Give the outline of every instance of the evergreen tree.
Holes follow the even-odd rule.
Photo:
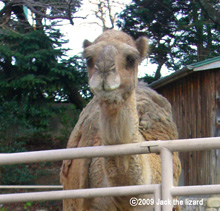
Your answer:
[[[144,35],[150,38],[151,46],[149,57],[151,62],[158,65],[153,81],[161,77],[160,71],[164,64],[168,69],[177,70],[181,68],[181,66],[199,61],[219,55],[220,35],[219,26],[211,21],[208,15],[204,11],[200,4],[192,0],[183,1],[177,0],[166,0],[158,1],[142,0],[143,1],[135,0],[120,14],[121,20],[117,23],[122,29],[136,38],[141,35]],[[213,7],[219,2],[213,1]]]
[[[53,28],[54,23],[50,21],[48,26],[43,24],[47,22],[43,20],[46,16],[54,18],[54,16],[59,17],[59,11],[49,6],[48,1],[37,1],[36,4],[41,3],[45,3],[45,8],[50,8],[50,14],[44,13],[37,7],[36,11],[34,16],[39,18],[33,21],[38,22],[38,27],[34,26],[25,14],[24,6],[29,6],[30,10],[36,7],[35,3],[28,5],[29,1],[4,1],[5,5],[0,12],[1,19],[2,23],[0,27],[0,112],[0,116],[4,119],[5,114],[13,114],[15,118],[11,118],[8,122],[6,117],[5,123],[0,126],[0,135],[8,128],[10,132],[10,125],[13,125],[12,120],[14,119],[14,126],[20,120],[21,124],[26,128],[32,129],[32,131],[40,130],[47,130],[49,118],[54,114],[54,107],[50,105],[56,102],[70,102],[78,109],[82,109],[86,99],[89,95],[87,91],[85,65],[81,58],[75,56],[67,60],[63,59],[67,51],[61,48],[62,44],[65,43],[58,29]],[[72,8],[71,10],[73,13],[77,10]],[[80,1],[74,1],[75,3]]]
[[[10,1],[6,0],[0,2],[5,4],[0,9],[0,123],[0,152],[10,152],[27,151],[28,143],[37,141],[39,146],[43,143],[51,144],[51,140],[47,135],[49,128],[49,122],[52,116],[62,111],[66,108],[53,106],[58,102],[67,102],[72,104],[75,110],[81,110],[85,103],[86,99],[90,97],[88,90],[87,80],[84,61],[78,56],[66,59],[66,50],[62,49],[62,45],[66,42],[57,28],[55,28],[57,22],[53,19],[59,20],[68,19],[73,25],[74,14],[80,6],[81,0],[67,1],[54,0],[52,1],[28,1]],[[1,168],[2,177],[7,179],[0,181],[5,184],[27,184],[32,179],[28,167],[10,167],[6,166]],[[70,116],[72,124],[76,121]],[[27,12],[33,16],[28,18]]]

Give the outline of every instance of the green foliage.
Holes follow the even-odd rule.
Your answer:
[[[147,83],[149,84],[155,81],[155,78],[152,76],[146,74],[143,78],[139,79],[142,80]]]
[[[20,34],[7,30],[0,30],[1,34],[0,38],[0,42],[5,44],[0,45],[0,96],[2,101],[7,100],[14,99],[21,102],[24,98],[31,103],[35,103],[42,104],[46,102],[62,101],[69,101],[76,105],[79,108],[84,107],[77,104],[77,100],[82,100],[79,93],[83,94],[86,99],[89,95],[86,77],[85,64],[81,58],[77,56],[72,57],[67,60],[63,59],[65,51],[59,48],[55,48],[63,41],[58,42],[58,37],[62,38],[61,34],[56,30],[56,34],[53,30],[47,32],[48,36],[42,31],[32,31],[25,34]],[[73,89],[79,96],[72,97]]]
[[[151,63],[159,65],[155,74],[155,78],[156,80],[160,74],[160,70],[164,64],[167,68],[171,70],[178,70],[183,66],[209,58],[217,56],[220,54],[220,29],[218,25],[214,24],[203,10],[197,1],[189,0],[186,1],[172,0],[152,1],[148,0],[134,0],[120,15],[121,20],[117,23],[122,29],[136,38],[142,35],[146,36],[150,38],[150,52],[149,56]],[[218,4],[217,0],[211,2],[214,8]]]
[[[31,184],[34,178],[34,175],[32,174],[31,173],[29,166],[23,165],[11,165],[9,166],[2,166],[1,169],[1,184],[4,185],[27,185]]]
[[[9,153],[27,151],[30,144],[40,145],[51,144],[52,138],[50,134],[51,130],[50,125],[51,118],[58,113],[54,105],[57,103],[69,102],[74,104],[78,92],[78,99],[90,97],[87,91],[87,85],[83,83],[86,79],[86,74],[84,70],[85,65],[79,57],[74,57],[67,60],[61,59],[65,51],[59,48],[59,38],[62,35],[57,31],[47,31],[47,34],[43,31],[30,31],[25,34],[21,34],[10,30],[0,29],[0,123],[0,153]],[[1,175],[0,182],[6,185],[18,184],[29,184],[34,180],[34,175],[31,171],[30,166],[26,165],[4,166],[0,167]],[[64,129],[61,132],[67,141],[67,134],[73,127],[75,118],[71,116],[63,118]],[[83,107],[83,103],[79,101],[78,109]]]
[[[20,137],[24,136],[31,136],[36,130],[28,121],[25,115],[26,114],[24,106],[20,106],[17,102],[13,101],[7,101],[0,104],[0,123],[1,121],[0,128],[0,153],[11,153],[27,151],[25,142],[23,139],[19,140]],[[33,180],[34,176],[30,171],[29,166],[25,165],[9,165],[5,166],[1,166],[1,176],[0,180],[3,185],[28,184]]]
[[[54,80],[54,82],[57,86],[56,92],[53,93],[54,99],[57,102],[70,102],[75,105],[78,109],[82,109],[85,105],[85,104],[91,97],[91,93],[89,90],[87,79],[86,63],[85,62],[82,58],[76,55],[67,59],[62,59],[62,63],[59,63],[57,67],[52,69],[53,73],[53,74],[57,76],[56,80]]]
[[[22,121],[23,117],[23,112],[19,112],[21,111],[19,108],[17,103],[13,101],[8,101],[1,104],[0,105],[0,123],[1,121],[0,128],[0,129],[1,151],[3,147],[7,147],[3,145],[3,140],[5,141],[7,140],[8,141],[7,145],[14,137],[18,137],[19,135],[25,127],[26,122],[24,122]]]
[[[62,146],[65,147],[66,141],[69,137],[71,132],[77,121],[80,113],[80,110],[76,109],[77,108],[73,105],[64,105],[66,106],[62,106],[56,109],[56,115],[58,119],[62,126],[62,127],[59,132],[59,137],[57,137],[60,141]]]
[[[31,184],[34,178],[34,174],[32,174],[28,165],[3,165],[2,167],[1,165],[0,178],[1,184],[6,185],[20,185],[25,184],[23,185]],[[0,145],[1,153],[7,152],[8,153],[12,153],[26,151],[25,144],[25,142],[14,141],[9,143],[1,139],[0,141]]]
[[[3,207],[4,208],[0,208],[0,211],[8,211],[8,209]]]
[[[44,99],[44,93],[51,91],[51,84],[53,80],[51,73],[51,66],[55,66],[57,62],[56,59],[57,56],[61,55],[61,52],[53,49],[51,40],[41,31],[33,31],[24,35],[15,33],[8,30],[2,30],[2,36],[0,36],[0,42],[5,43],[0,48],[0,71],[1,69],[0,84],[1,98],[4,100],[8,100],[14,97],[19,101],[25,98],[31,101],[40,101]]]
[[[70,19],[72,21],[71,15],[77,11],[81,4],[81,0],[77,0],[71,3],[56,0],[54,1],[37,1],[42,7],[33,7],[35,16],[35,27],[25,18],[23,7],[27,2],[23,1],[19,3],[15,2],[11,4],[7,4],[7,13],[3,12],[0,16],[0,120],[0,153],[8,153],[28,151],[33,144],[36,147],[43,145],[51,146],[54,140],[52,136],[53,128],[50,127],[51,120],[56,115],[63,126],[59,132],[61,134],[59,138],[66,141],[78,117],[79,112],[91,96],[88,90],[85,62],[78,55],[64,60],[66,51],[61,45],[66,42],[63,38],[59,30],[55,28],[56,22],[49,21],[45,21],[44,14],[52,20],[54,16],[67,17],[67,11]],[[5,185],[20,184],[30,184],[33,180],[36,174],[32,172],[31,166],[27,165],[0,166],[0,183]],[[73,116],[66,114],[67,108],[62,106],[57,109],[57,104],[63,104],[69,102]],[[27,204],[25,209],[28,210],[31,204]],[[49,4],[49,11],[47,9]]]
[[[41,32],[31,32],[24,35],[14,33],[10,31],[5,31],[4,37],[0,37],[1,42],[5,44],[0,47],[0,123],[0,153],[10,153],[27,151],[27,144],[41,145],[48,144],[52,141],[50,123],[51,119],[54,115],[59,114],[59,119],[64,128],[60,131],[62,145],[64,148],[64,138],[65,143],[72,129],[78,116],[78,110],[73,106],[74,116],[68,116],[65,112],[64,108],[57,109],[55,105],[58,102],[66,102],[70,101],[68,85],[83,93],[83,88],[87,86],[83,82],[86,78],[84,70],[83,62],[75,63],[81,58],[75,57],[63,61],[65,62],[59,64],[58,60],[63,54],[61,50],[52,49],[53,42]],[[1,184],[9,185],[22,184],[31,184],[36,174],[31,171],[30,166],[26,165],[1,166]]]
[[[24,209],[28,211],[32,210],[30,209],[33,205],[33,202],[31,201],[27,202],[24,204]]]

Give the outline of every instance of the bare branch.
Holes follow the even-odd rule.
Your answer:
[[[109,18],[111,23],[111,27],[113,30],[115,21],[116,13],[113,18],[112,13],[112,9],[110,4],[110,0],[107,0],[107,7],[109,15]]]
[[[9,22],[5,20],[10,19],[12,14],[11,13],[15,7],[20,8],[20,17],[24,17],[22,21],[24,22],[24,19],[26,19],[26,23],[23,24],[28,24],[28,22],[27,18],[24,13],[23,8],[23,6],[26,6],[31,12],[35,14],[34,16],[37,26],[41,25],[42,27],[42,22],[43,18],[45,18],[51,20],[60,19],[64,19],[69,20],[72,25],[73,25],[73,19],[76,18],[80,18],[84,19],[87,17],[80,17],[78,16],[76,17],[73,15],[76,10],[75,8],[80,6],[77,0],[63,0],[62,3],[60,2],[43,1],[23,0],[13,0],[9,1],[4,1],[5,5],[0,12],[0,17],[3,17],[1,23],[5,23]],[[19,15],[15,13],[16,17],[17,16]],[[53,11],[49,13],[48,12],[48,11]]]
[[[94,14],[100,21],[101,19],[103,31],[104,31],[107,29],[113,29],[115,25],[115,20],[118,13],[115,10],[115,8],[119,9],[119,5],[121,5],[122,4],[117,1],[109,0],[103,1],[105,0],[88,0],[90,4],[97,5],[97,10],[94,11]],[[110,26],[107,25],[110,24]]]

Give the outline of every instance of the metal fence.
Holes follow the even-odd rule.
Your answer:
[[[148,142],[125,144],[121,145],[101,146],[87,147],[66,149],[29,152],[6,154],[0,154],[0,165],[4,165],[19,164],[52,161],[57,161],[69,159],[83,158],[102,157],[137,154],[156,153],[160,153],[161,158],[162,180],[161,184],[116,187],[83,189],[73,190],[63,190],[49,191],[25,193],[5,194],[0,194],[0,203],[53,200],[59,200],[71,198],[88,198],[108,196],[136,195],[143,194],[154,194],[154,203],[159,201],[162,203],[155,203],[155,211],[171,211],[174,203],[180,203],[172,198],[175,196],[220,194],[220,185],[185,186],[173,187],[173,167],[172,152],[176,151],[180,152],[189,151],[195,151],[216,149],[220,149],[220,138],[200,138],[198,139],[186,139],[167,141],[152,141]],[[29,188],[62,188],[60,186],[30,186]],[[13,187],[7,186],[0,186],[0,188],[28,188],[27,186],[17,186]]]

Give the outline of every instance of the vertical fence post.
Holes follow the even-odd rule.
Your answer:
[[[161,205],[157,203],[159,199],[160,201],[161,199],[161,185],[157,185],[155,188],[154,195],[154,200],[155,204],[154,202],[155,210],[156,211],[161,211]]]
[[[161,186],[162,192],[161,190],[162,196],[161,204],[162,202],[163,206],[162,204],[162,210],[165,211],[171,211],[173,207],[173,199],[171,193],[171,189],[173,186],[173,167],[172,152],[170,151],[166,148],[162,148],[161,151],[160,156],[161,154],[161,172],[162,182]]]

